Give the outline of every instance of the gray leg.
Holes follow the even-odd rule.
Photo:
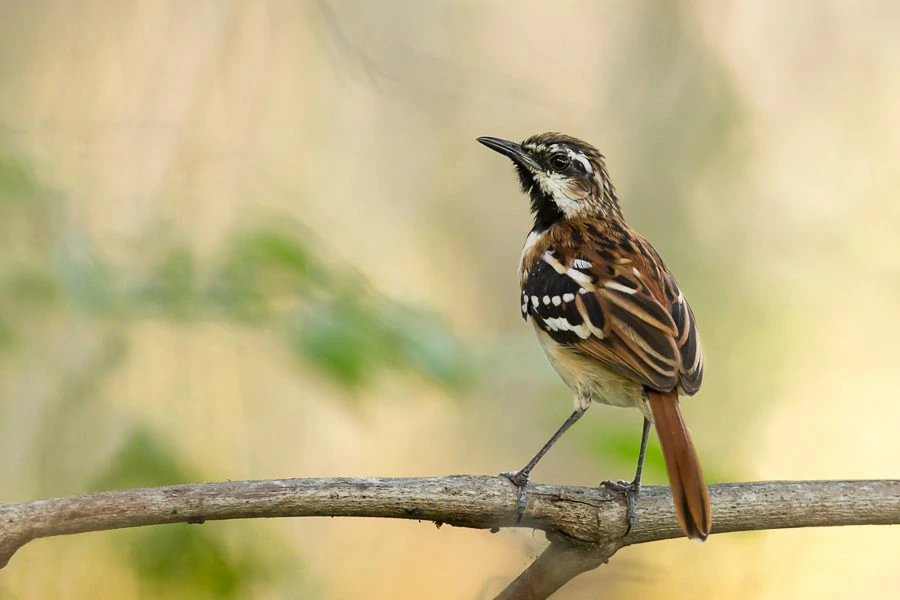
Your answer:
[[[649,438],[650,427],[651,425],[650,421],[645,417],[643,423],[642,437],[637,466],[634,480],[630,482],[621,481],[617,482],[607,481],[602,482],[601,485],[608,488],[625,494],[627,503],[627,515],[628,527],[626,531],[626,536],[630,531],[636,520],[636,502],[639,496],[644,461]]]
[[[500,473],[518,487],[517,513],[519,522],[522,518],[527,504],[527,486],[529,482],[530,473],[537,464],[547,452],[572,425],[580,419],[582,415],[586,412],[586,408],[578,408],[575,410],[529,462],[520,471]]]

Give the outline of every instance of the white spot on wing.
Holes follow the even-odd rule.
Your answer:
[[[559,260],[555,258],[553,252],[548,251],[544,253],[543,258],[544,262],[551,266],[557,273],[562,274],[566,272],[566,269]]]
[[[565,317],[556,317],[554,318],[549,318],[544,320],[544,322],[549,329],[553,331],[572,331],[582,339],[587,339],[591,334],[590,329],[583,324],[574,325],[568,321]]]
[[[619,291],[623,293],[630,294],[634,294],[638,289],[631,288],[614,281],[608,281],[604,283],[604,287],[613,290]]]
[[[591,267],[593,265],[589,261],[582,259],[575,259],[572,264],[574,268],[579,269],[586,269]]]
[[[554,306],[560,306],[561,302],[561,300],[560,296],[555,296],[551,299]]]
[[[531,298],[532,303],[535,308],[537,307],[539,302],[538,297],[533,295]]]
[[[565,293],[562,298],[563,302],[569,302],[573,301],[575,297],[574,294],[570,293]]]
[[[588,287],[592,286],[592,281],[590,277],[584,273],[573,268],[571,268],[566,271],[566,275],[568,276],[582,287]]]
[[[545,305],[549,305],[551,300],[549,296],[548,295],[544,295],[542,299],[542,300]]]

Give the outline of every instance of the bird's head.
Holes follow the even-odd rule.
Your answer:
[[[622,218],[614,188],[607,173],[603,156],[591,145],[573,137],[558,133],[543,133],[531,137],[520,143],[493,137],[479,137],[478,141],[489,148],[507,156],[513,161],[523,189],[531,197],[531,209],[535,219],[535,230],[545,230],[558,221],[575,218],[592,217]]]

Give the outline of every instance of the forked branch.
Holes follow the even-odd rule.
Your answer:
[[[46,537],[150,525],[264,517],[345,516],[415,519],[473,528],[529,527],[547,531],[551,544],[546,551],[497,598],[546,598],[570,579],[607,561],[621,547],[680,536],[668,487],[647,487],[642,490],[635,528],[625,537],[625,503],[622,497],[605,489],[531,485],[527,510],[521,523],[515,523],[516,490],[505,478],[484,476],[452,476],[428,478],[334,478],[223,482],[115,491],[13,504],[0,505],[0,567],[5,566],[16,551],[30,540]],[[886,524],[900,524],[900,480],[735,483],[710,486],[714,533],[797,527]]]

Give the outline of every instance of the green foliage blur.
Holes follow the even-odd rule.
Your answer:
[[[144,320],[163,320],[183,326],[202,320],[216,320],[266,332],[285,344],[295,358],[353,397],[387,371],[409,373],[451,392],[463,390],[473,377],[473,361],[465,346],[436,316],[378,293],[352,268],[324,260],[314,248],[314,237],[298,225],[281,222],[236,232],[210,261],[202,262],[186,244],[175,244],[149,257],[144,264],[116,265],[95,253],[87,237],[74,235],[59,215],[61,201],[13,151],[0,147],[0,234],[4,240],[0,260],[0,369],[44,352],[42,341],[47,328],[88,324],[99,343],[82,367],[62,376],[54,418],[46,420],[37,451],[42,495],[74,493],[82,483],[65,476],[68,456],[51,441],[74,435],[69,426],[87,403],[95,402],[93,392],[126,356],[129,345],[122,326]],[[253,538],[228,539],[216,528],[173,525],[115,533],[126,550],[122,556],[136,573],[147,598],[243,598],[260,583],[289,572],[292,584],[304,579],[302,565],[282,565],[284,554],[258,550],[278,546],[276,538],[259,533]],[[184,462],[149,425],[137,422],[105,469],[88,485],[87,491],[166,485],[202,480],[202,475]],[[303,590],[316,589],[304,580]]]
[[[390,370],[412,372],[449,389],[459,389],[470,380],[471,364],[463,344],[432,314],[393,300],[371,289],[360,274],[347,266],[326,263],[312,247],[313,236],[297,225],[275,224],[234,234],[210,264],[201,264],[188,247],[179,244],[163,250],[149,264],[114,267],[93,252],[88,239],[68,240],[61,245],[49,233],[56,227],[48,201],[51,197],[24,164],[9,153],[0,154],[0,207],[4,239],[9,243],[0,261],[3,310],[0,322],[0,349],[11,352],[26,336],[25,321],[43,318],[50,310],[73,311],[99,319],[135,320],[153,318],[184,322],[205,319],[220,319],[277,333],[290,348],[335,383],[350,390],[362,388],[381,373]],[[146,273],[137,279],[134,273]]]

